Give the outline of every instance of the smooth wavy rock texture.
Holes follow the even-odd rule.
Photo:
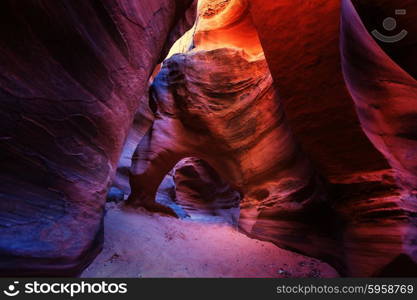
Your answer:
[[[130,179],[132,190],[127,203],[133,206],[142,206],[151,211],[160,211],[174,215],[170,208],[164,207],[155,201],[155,195],[164,176],[182,159],[188,157],[195,157],[203,159],[235,189],[243,194],[239,219],[240,227],[251,234],[255,225],[257,233],[268,230],[269,221],[273,221],[275,214],[285,212],[300,212],[316,202],[321,204],[326,198],[320,177],[315,171],[294,140],[288,127],[265,60],[248,61],[242,51],[226,48],[221,49],[193,51],[185,54],[178,54],[165,61],[161,70],[151,87],[151,96],[156,112],[155,120],[146,137],[141,141],[134,155]],[[274,232],[263,232],[265,236],[274,235]]]
[[[237,225],[239,214],[239,206],[241,199],[241,194],[236,190],[231,187],[229,183],[222,178],[209,164],[202,160],[197,158],[187,158],[180,161],[174,168],[173,180],[175,188],[175,192],[173,201],[182,207],[188,215],[192,216],[193,220],[208,220],[212,221],[217,218],[222,221],[233,225]]]
[[[100,251],[103,237],[102,224],[106,191],[114,172],[125,138],[141,99],[147,88],[148,79],[154,68],[166,55],[173,42],[193,25],[195,17],[195,2],[189,0],[115,1],[5,1],[0,2],[0,15],[3,21],[0,31],[0,144],[1,165],[0,176],[0,274],[17,275],[75,275]]]
[[[350,266],[355,270],[354,274],[374,275],[378,273],[388,275],[398,272],[410,276],[417,276],[417,248],[416,244],[417,228],[416,224],[417,208],[416,190],[417,186],[417,162],[416,157],[417,137],[415,133],[417,122],[417,89],[415,55],[415,50],[417,27],[415,23],[417,4],[412,1],[357,1],[343,0],[342,5],[341,48],[343,72],[347,86],[354,101],[362,128],[375,147],[383,154],[391,166],[399,189],[396,195],[385,197],[376,202],[370,197],[366,205],[364,200],[358,213],[367,220],[371,214],[374,225],[366,224],[364,219],[360,222],[355,218],[356,226],[349,229],[349,246],[356,238],[368,246],[360,249],[357,244],[351,252],[358,254],[356,259],[351,259]],[[408,29],[408,36],[394,45],[379,41],[372,36],[375,24],[382,24],[381,16],[393,15],[397,8],[405,9],[408,13],[398,17],[398,24]],[[371,252],[374,259],[368,261]],[[381,268],[385,263],[387,267]]]
[[[282,252],[285,257],[305,255],[329,264],[342,276],[417,276],[417,135],[416,0],[177,0],[34,0],[22,1],[2,0],[0,5],[0,114],[0,275],[38,275],[73,276],[79,274],[101,250],[103,243],[103,220],[107,225],[107,247],[95,263],[91,274],[104,274],[108,258],[129,274],[136,272],[135,266],[145,267],[145,276],[173,271],[172,275],[219,274],[275,275],[275,266],[265,272],[258,263],[269,262]],[[216,254],[228,248],[228,237],[249,248],[233,252],[239,256],[255,252],[256,260],[246,260],[257,272],[250,272],[239,263],[233,274],[226,270],[234,258],[226,255],[219,260],[224,264],[207,272],[198,257],[213,259],[194,239],[205,240]],[[169,258],[151,271],[153,247]],[[377,37],[401,33],[403,37],[395,43],[386,43]],[[270,256],[262,257],[259,245],[268,245]],[[143,250],[144,262],[132,254]],[[108,202],[107,218],[103,218],[106,197]],[[185,272],[180,265],[187,265],[194,270]],[[181,248],[183,240],[192,250]],[[296,271],[293,276],[311,274]]]

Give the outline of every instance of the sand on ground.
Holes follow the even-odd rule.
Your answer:
[[[105,219],[105,238],[103,250],[91,265],[82,273],[81,277],[221,277],[338,277],[338,273],[329,265],[318,260],[294,253],[280,248],[271,243],[249,238],[229,225],[220,223],[198,222],[191,219],[182,220],[156,214],[151,214],[141,209],[125,209],[113,203],[108,203]]]

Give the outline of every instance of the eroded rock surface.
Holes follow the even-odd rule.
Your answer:
[[[194,13],[197,1],[142,0],[110,1],[5,1],[0,2],[0,15],[4,21],[0,33],[0,198],[0,275],[75,275],[99,252],[102,242],[102,219],[105,194],[117,167],[117,175],[108,196],[109,201],[120,202],[130,193],[128,205],[182,217],[222,216],[248,235],[328,262],[344,276],[408,276],[416,274],[417,175],[416,154],[416,48],[415,3],[411,0],[392,1],[330,0],[199,0],[197,20]],[[396,20],[409,34],[395,45],[376,41],[370,33],[399,8],[408,11]],[[117,220],[126,214],[117,212]]]
[[[413,188],[415,172],[411,164],[399,170],[396,150],[407,154],[407,159],[413,159],[412,126],[408,126],[407,141],[403,143],[389,142],[389,150],[382,149],[368,133],[368,109],[359,110],[359,120],[356,113],[359,104],[353,102],[345,86],[339,48],[339,31],[340,5],[338,1],[318,1],[311,3],[292,1],[200,1],[198,23],[174,47],[152,87],[152,91],[158,111],[153,127],[138,148],[131,179],[135,190],[130,199],[131,204],[161,210],[153,204],[155,187],[146,187],[139,183],[146,177],[159,178],[184,156],[202,157],[235,189],[242,193],[240,228],[255,238],[271,241],[280,246],[323,259],[335,266],[343,275],[374,276],[391,272],[406,261],[413,262],[413,240],[415,217]],[[281,97],[279,101],[275,90],[259,82],[255,84],[265,93],[251,102],[250,109],[240,109],[254,94],[251,87],[257,76],[271,76],[267,67],[260,73],[250,67],[264,61],[261,43],[276,87]],[[363,68],[363,58],[348,57],[348,62],[342,61],[344,69],[350,64],[359,69]],[[328,181],[328,186],[300,149],[296,140],[300,141],[303,149]],[[266,126],[275,122],[276,126],[270,126],[264,143],[262,139],[252,139]],[[412,74],[412,70],[398,50],[396,58],[402,57],[401,66]],[[391,113],[401,112],[403,125],[409,119],[402,115],[405,109],[393,107]],[[245,83],[245,91],[234,89],[237,79]],[[396,171],[401,187],[395,184],[390,166]],[[378,255],[371,263],[366,260],[373,254]],[[373,75],[362,72],[361,82],[366,82],[365,75]],[[221,63],[227,67],[228,75],[220,67]],[[264,99],[270,92],[274,101]],[[239,119],[238,130],[231,127]],[[396,122],[388,122],[382,128],[387,128]],[[228,99],[227,106],[218,99]],[[157,179],[152,185],[157,186],[161,179]],[[379,232],[380,239],[371,239]],[[388,91],[384,86],[379,92]],[[357,36],[361,30],[354,29]],[[254,117],[256,111],[263,113]],[[350,56],[357,54],[354,49]],[[228,149],[221,151],[225,144]],[[230,134],[232,128],[237,131]]]
[[[141,141],[134,156],[130,179],[132,191],[127,203],[132,206],[142,206],[151,211],[159,211],[175,215],[172,210],[155,202],[155,195],[164,176],[184,157],[198,157],[205,161],[236,190],[243,194],[243,199],[240,206],[239,225],[245,231],[256,236],[269,239],[276,234],[271,228],[277,213],[296,214],[318,203],[324,203],[326,198],[322,180],[298,146],[288,127],[265,60],[261,59],[249,61],[244,51],[226,48],[211,50],[194,50],[187,53],[174,55],[166,61],[151,87],[151,96],[157,108],[155,120],[146,137]]]
[[[249,1],[201,1],[199,7],[199,15],[191,36],[188,32],[174,47],[151,87],[150,100],[157,109],[155,120],[147,135],[140,143],[135,154],[130,178],[132,190],[128,203],[133,206],[142,206],[152,211],[158,211],[174,215],[172,208],[164,207],[155,201],[155,194],[163,178],[178,161],[189,156],[202,158],[234,189],[240,192],[243,198],[240,205],[239,228],[254,237],[275,242],[285,238],[284,246],[321,257],[333,257],[333,261],[340,261],[333,238],[327,247],[322,247],[320,235],[334,234],[333,227],[314,223],[312,218],[305,217],[318,211],[324,214],[331,214],[331,210],[325,204],[327,196],[323,179],[316,171],[293,137],[286,121],[283,108],[272,82],[272,78],[265,60],[260,42],[249,12]],[[305,238],[306,234],[313,236],[311,240]],[[174,54],[175,50],[185,53]],[[191,191],[182,192],[183,198],[186,193]]]
[[[102,243],[102,218],[106,190],[113,175],[125,137],[147,86],[148,79],[157,63],[165,57],[171,45],[194,21],[195,2],[187,0],[133,1],[5,1],[0,2],[0,15],[3,21],[0,31],[0,144],[1,165],[0,176],[0,273],[10,275],[75,275],[98,253]]]
[[[369,1],[365,6],[369,8],[364,11],[362,1],[354,1],[364,14],[359,15],[350,1],[344,1],[343,8],[342,47],[343,68],[347,85],[355,102],[359,118],[365,132],[374,145],[387,159],[397,174],[400,184],[409,191],[417,188],[417,155],[415,150],[417,146],[417,138],[415,132],[417,121],[417,83],[416,76],[417,68],[414,62],[415,54],[412,50],[416,41],[417,25],[411,21],[416,17],[415,9],[417,6],[409,1],[402,1],[405,3],[395,3]],[[381,42],[378,44],[371,35],[372,27],[372,11],[370,2],[374,2],[373,6],[381,9],[388,14],[395,15],[395,7],[402,7],[407,10],[408,14],[397,17],[401,25],[406,26],[409,34],[395,45]],[[365,27],[363,22],[368,22],[369,30]]]
[[[387,159],[394,172],[398,187],[395,194],[391,193],[375,198],[369,195],[359,204],[354,200],[357,206],[355,210],[360,218],[355,217],[347,233],[350,239],[347,252],[351,257],[356,255],[356,260],[351,259],[350,264],[355,274],[378,275],[390,276],[395,275],[395,271],[410,276],[417,274],[417,247],[415,241],[417,234],[417,201],[416,197],[417,177],[417,162],[416,158],[417,140],[416,136],[417,106],[417,89],[415,57],[415,48],[417,28],[414,21],[416,17],[416,4],[412,1],[359,1],[343,0],[342,7],[341,47],[343,70],[347,85],[354,101],[362,128],[373,144]],[[396,16],[399,25],[407,29],[408,35],[394,43],[388,43],[375,39],[371,34],[376,27],[382,33],[383,18],[394,16],[397,8],[405,9],[408,14]],[[357,245],[352,248],[352,238],[361,240],[364,248],[358,249]],[[373,259],[365,263],[372,252]]]
[[[179,205],[194,219],[212,221],[219,221],[228,223],[233,225],[237,225],[239,214],[239,207],[241,199],[240,193],[232,188],[210,165],[201,159],[193,158],[186,158],[178,163],[174,168],[173,179],[175,187],[175,197],[173,200]]]
[[[358,120],[352,100],[345,86],[340,60],[339,42],[340,0],[320,0],[307,2],[303,0],[249,0],[252,19],[258,32],[269,67],[282,101],[289,124],[295,136],[324,176],[343,175],[358,172],[372,172],[388,168],[386,161],[371,144],[363,132]]]

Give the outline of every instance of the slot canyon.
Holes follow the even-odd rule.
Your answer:
[[[1,0],[0,12],[3,22],[0,31],[0,276],[136,277],[417,277],[417,80],[416,58],[417,32],[417,4],[411,0],[262,0],[33,0],[25,1]],[[397,17],[398,27],[406,28],[407,36],[395,43],[386,43],[374,37],[372,32],[399,9],[406,11]]]

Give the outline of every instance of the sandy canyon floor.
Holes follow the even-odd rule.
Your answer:
[[[108,203],[105,221],[105,238],[103,250],[93,263],[83,272],[82,277],[252,277],[338,277],[338,273],[330,266],[318,260],[281,249],[271,243],[252,239],[240,233],[230,225],[219,223],[196,221],[190,218],[182,220],[149,213],[141,209],[135,210],[125,209],[113,203]]]

